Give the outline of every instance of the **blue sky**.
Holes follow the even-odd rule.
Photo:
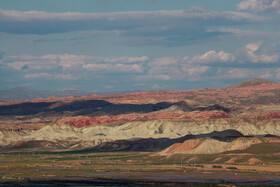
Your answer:
[[[0,0],[0,89],[7,89],[19,86],[23,86],[35,89],[56,90],[75,89],[80,90],[106,92],[126,90],[187,90],[207,87],[216,88],[222,88],[241,81],[253,78],[262,78],[280,82],[280,23],[280,0],[274,0],[173,0],[71,0]]]

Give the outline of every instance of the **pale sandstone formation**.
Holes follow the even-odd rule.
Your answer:
[[[237,130],[244,135],[262,135],[271,134],[280,136],[280,121],[276,119],[271,120],[239,119],[230,119],[167,119],[140,121],[136,121],[122,122],[104,125],[87,126],[87,127],[78,128],[67,125],[55,124],[46,126],[38,130],[6,131],[0,131],[0,146],[4,146],[16,144],[17,142],[40,141],[49,141],[62,143],[65,142],[71,142],[78,145],[72,149],[80,149],[94,146],[104,142],[111,142],[117,140],[126,140],[134,138],[171,138],[169,139],[179,138],[188,135],[198,135],[231,129]],[[210,144],[219,145],[214,143],[218,140],[206,139],[209,144],[205,144],[208,150],[211,148]],[[242,145],[247,146],[246,141],[241,138],[239,141],[238,145]],[[228,144],[226,149],[235,149],[235,144]],[[259,140],[251,139],[251,143]],[[226,136],[230,136],[230,134],[226,134]]]

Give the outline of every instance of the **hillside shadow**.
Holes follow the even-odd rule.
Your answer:
[[[175,102],[174,103],[168,102],[161,102],[154,104],[114,104],[104,100],[87,100],[85,101],[75,101],[70,103],[56,102],[43,102],[33,103],[29,102],[18,104],[0,106],[0,115],[4,116],[7,115],[35,115],[54,116],[59,116],[62,112],[67,112],[69,116],[88,115],[94,116],[103,115],[115,115],[135,113],[148,113],[161,110],[166,109],[172,106],[176,106],[178,110],[187,111],[192,111],[196,110],[203,111],[220,110],[225,112],[229,112],[230,110],[221,106],[217,105],[210,106],[204,107],[192,107],[188,105],[185,101]]]
[[[178,143],[182,143],[187,140],[197,139],[202,138],[210,138],[225,142],[231,142],[238,138],[243,137],[253,137],[251,136],[244,136],[243,134],[236,130],[230,129],[222,131],[214,131],[210,133],[201,134],[197,135],[188,135],[178,138],[173,139],[169,138],[137,138],[125,140],[118,140],[110,142],[105,142],[98,145],[92,148],[84,150],[82,151],[91,152],[112,152],[117,151],[115,152],[124,151],[145,151],[152,152],[161,151],[169,147],[173,144]]]
[[[71,142],[60,140],[61,141],[39,140],[34,140],[23,142],[18,143],[14,145],[0,148],[0,153],[9,153],[7,152],[17,153],[32,152],[50,154],[78,154],[85,153],[108,152],[155,152],[162,151],[173,145],[177,143],[183,143],[187,140],[193,140],[203,138],[209,138],[214,139],[218,141],[225,142],[231,142],[241,137],[245,138],[258,137],[275,137],[279,138],[279,136],[270,135],[270,134],[260,136],[260,135],[245,136],[237,130],[229,129],[222,131],[214,131],[210,133],[201,134],[195,135],[191,135],[191,134],[177,138],[138,138],[117,140],[109,142],[104,142],[96,146],[84,149],[80,149],[71,151],[63,151],[63,149],[67,149],[70,147],[75,146],[79,144],[81,146],[80,142]]]

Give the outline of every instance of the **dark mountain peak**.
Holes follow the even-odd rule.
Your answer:
[[[256,79],[252,79],[247,81],[241,82],[237,84],[235,84],[227,88],[238,88],[250,86],[255,86],[265,84],[276,84],[278,83],[274,82],[268,80],[257,78]]]

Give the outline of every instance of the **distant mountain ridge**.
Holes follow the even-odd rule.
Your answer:
[[[102,92],[88,92],[76,90],[67,90],[57,91],[37,90],[24,87],[17,87],[7,90],[0,90],[0,102],[12,100],[19,100],[17,101],[24,100],[31,100],[40,98],[57,97],[79,96],[83,96],[95,94],[96,95],[101,95],[118,94],[122,94],[135,92],[139,92],[139,90],[129,91],[128,90],[122,91]]]
[[[278,83],[263,79],[257,78],[258,79],[253,79],[246,81],[241,82],[233,85],[227,88],[239,88],[251,86],[255,86],[265,84],[278,84]]]
[[[137,90],[133,91],[126,91],[104,92],[87,92],[75,90],[54,91],[38,90],[31,89],[24,87],[19,87],[8,90],[0,90],[0,102],[3,101],[18,100],[16,101],[27,100],[31,100],[41,98],[45,99],[52,96],[61,98],[71,96],[90,96],[86,99],[92,98],[90,99],[103,99],[103,96],[108,96],[113,99],[115,96],[119,101],[119,97],[123,98],[139,97],[143,97],[142,100],[146,100],[148,98],[143,95],[151,94],[154,95],[160,94],[158,95],[163,95],[167,96],[163,99],[168,99],[170,93],[180,93],[182,92],[189,93],[188,95],[193,94],[196,92],[207,94],[211,94],[214,90],[226,91],[228,89],[238,89],[242,88],[243,89],[249,86],[257,87],[263,85],[270,87],[278,87],[279,83],[278,83],[263,79],[252,79],[247,81],[246,81],[235,84],[224,89],[204,89],[184,91],[166,91],[162,90],[158,91],[141,91]],[[198,93],[192,96],[186,96],[185,99],[189,99],[193,100],[193,99]],[[197,101],[201,101],[199,98]],[[246,92],[244,89],[244,93]],[[87,98],[82,98],[85,99]]]
[[[12,89],[6,90],[0,90],[0,101],[17,100],[30,100],[40,98],[47,98],[52,96],[57,97],[77,96],[89,95],[93,93],[75,90],[71,90],[55,91],[37,90],[24,87],[17,87]]]

